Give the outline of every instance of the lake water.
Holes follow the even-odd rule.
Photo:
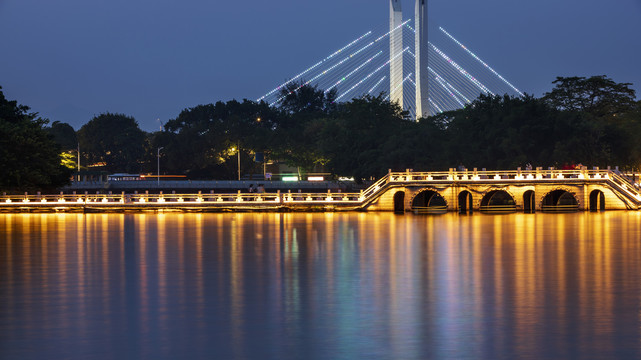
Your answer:
[[[641,212],[606,212],[602,213],[416,216],[381,213],[67,214],[0,214],[0,355],[2,359],[496,359],[641,359]]]

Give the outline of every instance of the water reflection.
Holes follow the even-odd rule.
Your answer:
[[[629,212],[607,212],[590,214],[546,214],[410,216],[370,213],[96,214],[1,214],[0,221],[0,353],[3,359],[90,358],[352,359],[357,358],[413,359],[588,358],[641,358],[641,214]]]

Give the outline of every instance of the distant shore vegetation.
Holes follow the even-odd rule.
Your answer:
[[[282,101],[275,106],[249,100],[209,103],[185,109],[174,119],[167,120],[160,131],[144,132],[133,117],[118,113],[104,113],[94,117],[76,131],[67,123],[43,119],[16,101],[6,100],[0,87],[0,190],[11,192],[55,189],[65,185],[78,167],[78,148],[83,171],[89,168],[110,172],[155,173],[160,156],[163,173],[186,175],[188,179],[236,179],[238,155],[243,163],[243,173],[262,173],[262,164],[255,161],[258,157],[281,161],[304,172],[321,169],[336,176],[349,176],[358,180],[379,177],[391,170],[441,170],[459,166],[493,169],[512,169],[525,166],[560,167],[573,164],[604,167],[610,165],[638,172],[641,167],[641,106],[630,83],[616,83],[606,76],[587,77],[558,77],[552,84],[552,89],[542,97],[527,95],[523,97],[482,95],[462,109],[442,113],[415,121],[395,103],[390,103],[384,94],[353,99],[347,102],[335,102],[337,92],[326,92],[313,86],[291,83],[281,91]]]

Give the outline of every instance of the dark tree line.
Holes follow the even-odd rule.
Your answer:
[[[322,170],[341,176],[353,176],[358,179],[381,176],[390,169],[441,170],[462,165],[470,168],[509,169],[528,164],[545,167],[579,163],[590,166],[618,165],[624,168],[638,170],[641,163],[641,105],[629,84],[615,82],[604,76],[588,77],[559,77],[553,82],[554,88],[542,97],[481,96],[463,109],[442,113],[416,122],[410,121],[399,106],[386,100],[384,95],[363,97],[342,103],[335,103],[337,94],[301,84],[290,84],[281,91],[282,101],[276,106],[244,100],[199,105],[185,110],[165,124],[163,131],[144,133],[133,118],[122,114],[105,113],[93,118],[76,132],[67,124],[55,122],[49,127],[26,108],[2,99],[2,141],[18,138],[9,134],[18,122],[22,131],[38,129],[30,141],[22,141],[20,145],[47,143],[36,150],[51,149],[54,155],[34,156],[40,152],[31,151],[30,164],[53,167],[59,170],[48,170],[52,180],[33,175],[18,165],[25,160],[16,155],[3,157],[10,171],[3,173],[3,188],[20,188],[54,182],[53,178],[69,176],[59,166],[57,151],[64,150],[71,154],[80,146],[82,165],[102,165],[101,169],[112,172],[155,173],[157,157],[160,153],[163,173],[185,174],[191,179],[234,179],[237,175],[237,157],[240,156],[245,174],[262,172],[262,164],[253,161],[255,155],[263,153],[270,159],[277,159],[303,171]],[[3,144],[1,152],[17,147]],[[40,179],[27,185],[25,178]]]
[[[36,113],[30,112],[28,107],[6,99],[0,87],[0,189],[4,192],[52,190],[69,182],[72,170],[64,166],[61,147],[48,132],[46,126],[47,120],[39,118]]]

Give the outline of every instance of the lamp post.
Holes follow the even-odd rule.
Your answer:
[[[239,142],[237,148],[238,166],[238,179],[240,182],[241,178],[241,164],[240,151],[240,147]]]
[[[165,147],[158,147],[157,152],[157,185],[159,188],[160,170],[160,150],[161,150]]]

